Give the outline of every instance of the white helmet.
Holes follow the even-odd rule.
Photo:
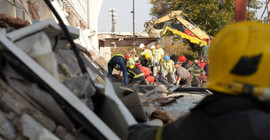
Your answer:
[[[151,49],[154,49],[156,47],[153,45],[152,44]]]
[[[145,47],[145,46],[142,42],[139,46],[140,49]]]

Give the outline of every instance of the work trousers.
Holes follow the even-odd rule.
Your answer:
[[[200,83],[199,76],[193,76],[192,81],[192,86],[200,87]]]
[[[169,83],[174,83],[172,84],[176,83],[175,75],[174,74],[169,72],[170,71],[164,71],[161,75],[161,82],[164,82],[165,81],[165,77],[167,77]]]
[[[192,77],[188,77],[187,79],[181,79],[179,85],[190,87],[191,87]]]

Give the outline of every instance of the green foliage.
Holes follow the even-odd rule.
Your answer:
[[[219,30],[225,26],[234,22],[235,12],[234,14],[235,0],[150,0],[150,3],[154,6],[151,8],[151,12],[150,15],[152,15],[154,20],[155,19],[160,17],[163,16],[169,12],[175,10],[182,10],[191,20],[192,21],[208,34],[214,36]],[[249,9],[248,19],[252,20],[256,20],[255,15],[256,9],[260,8],[261,7],[261,3],[257,0],[248,0],[247,3],[247,7],[251,9]]]
[[[177,58],[182,55],[183,55],[189,60],[193,60],[198,58],[199,56],[198,50],[192,50],[192,49],[189,45],[189,43],[186,43],[181,40],[176,41],[171,38],[173,37],[165,37],[162,42],[162,46],[164,50],[165,56],[166,54],[172,57],[172,60],[174,57]],[[194,47],[197,49],[200,47]],[[173,60],[176,61],[178,60]]]

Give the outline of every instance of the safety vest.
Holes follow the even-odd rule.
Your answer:
[[[162,48],[157,49],[159,50],[158,53],[158,59],[156,60],[160,61],[161,59],[161,54]],[[153,51],[154,62],[156,59],[156,53],[155,55],[156,48],[154,48]]]
[[[131,65],[135,66],[135,59],[132,57],[131,56],[127,62],[127,67],[129,67]]]
[[[111,58],[118,57],[123,57],[121,58],[125,59],[125,56],[121,54],[117,54],[115,55]]]
[[[170,60],[169,65],[170,73],[172,74],[174,70],[173,62],[174,61]],[[166,61],[163,61],[163,73],[165,71],[167,63]]]
[[[145,49],[145,50],[141,52],[141,56],[146,55],[144,54],[149,53],[151,56],[151,50],[147,49]]]

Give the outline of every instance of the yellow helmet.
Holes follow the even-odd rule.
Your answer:
[[[129,68],[133,69],[134,67],[134,65],[129,65]]]
[[[260,99],[266,99],[270,100],[270,88],[269,90],[270,82],[270,67],[269,63],[270,57],[270,25],[260,23],[252,22],[241,22],[229,26],[225,28],[217,34],[211,45],[209,49],[209,60],[212,62],[209,65],[209,70],[208,83],[207,87],[211,90],[222,92],[228,94],[237,95],[245,93],[251,94],[256,97]]]
[[[151,58],[151,55],[148,53],[145,54],[145,59],[148,60],[152,59]]]

